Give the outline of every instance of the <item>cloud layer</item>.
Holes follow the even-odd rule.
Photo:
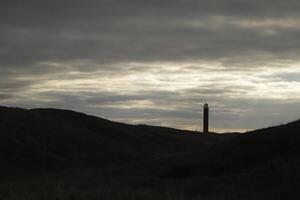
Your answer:
[[[112,119],[132,123],[143,123],[191,129],[201,129],[202,105],[207,100],[211,106],[213,129],[217,131],[238,130],[248,130],[276,124],[299,118],[300,88],[300,47],[299,42],[300,26],[299,3],[293,0],[283,1],[230,0],[218,1],[174,0],[147,1],[123,0],[98,1],[94,0],[81,1],[77,0],[30,0],[25,2],[16,0],[3,0],[0,4],[0,104],[12,106],[69,108]]]

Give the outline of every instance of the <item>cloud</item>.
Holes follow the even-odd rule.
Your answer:
[[[3,0],[0,4],[0,103],[6,105],[32,107],[50,107],[69,108],[117,120],[135,123],[150,123],[154,125],[166,125],[179,128],[200,128],[202,102],[208,101],[212,107],[214,120],[213,125],[215,130],[252,129],[298,117],[291,108],[300,102],[300,85],[297,78],[300,70],[299,59],[300,47],[298,38],[300,31],[299,2],[295,0],[281,1],[235,0],[213,1],[179,0],[156,0],[150,1],[138,0],[89,0],[85,1],[75,0],[29,0],[25,2],[14,0]]]
[[[1,68],[16,66],[26,68],[38,63],[47,61],[52,62],[73,62],[85,60],[98,63],[108,63],[137,61],[141,62],[149,61],[220,60],[235,65],[238,59],[249,66],[254,60],[266,63],[274,63],[274,60],[296,59],[299,52],[297,41],[300,18],[294,11],[298,3],[291,1],[283,3],[271,1],[245,1],[241,2],[236,0],[218,2],[196,1],[154,1],[150,4],[146,1],[85,1],[65,1],[29,1],[25,3],[18,1],[3,1],[1,8],[1,47]],[[81,66],[82,71],[89,67]],[[99,68],[99,65],[94,65],[94,68]],[[281,15],[277,14],[280,8]],[[40,68],[52,68],[46,66]]]

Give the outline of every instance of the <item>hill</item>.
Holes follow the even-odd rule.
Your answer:
[[[88,115],[71,111],[52,109],[24,109],[0,107],[0,155],[1,167],[0,198],[5,199],[165,199],[204,199],[208,200],[219,199],[241,199],[245,200],[272,199],[299,199],[300,174],[298,169],[300,164],[300,138],[299,134],[300,126],[300,120],[283,125],[253,131],[242,134],[197,134],[193,132],[168,128],[143,125],[131,125],[118,123]]]
[[[299,169],[300,163],[300,131],[300,120],[283,125],[257,130],[243,134],[231,140],[211,146],[210,148],[201,150],[183,155],[177,155],[162,159],[151,164],[142,165],[135,168],[127,169],[130,172],[121,172],[124,174],[136,173],[138,171],[142,171],[138,176],[145,177],[155,177],[163,180],[168,181],[168,185],[163,185],[168,189],[176,191],[180,191],[188,199],[290,199],[299,199],[300,195],[297,189],[300,185],[300,173]]]
[[[10,169],[15,168],[30,170],[72,169],[85,167],[98,169],[133,162],[160,157],[171,154],[181,153],[207,147],[217,142],[225,140],[224,137],[216,135],[201,135],[201,137],[193,132],[160,127],[141,125],[131,125],[114,122],[104,119],[72,111],[53,109],[33,109],[29,110],[17,108],[12,108],[0,107],[0,147],[2,168],[6,167]]]

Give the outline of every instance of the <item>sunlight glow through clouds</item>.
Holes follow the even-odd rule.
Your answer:
[[[194,0],[170,1],[88,1],[21,1],[9,0],[0,7],[1,30],[0,35],[0,105],[30,108],[39,107],[51,107],[75,110],[114,120],[130,123],[140,123],[190,129],[200,129],[202,120],[202,106],[207,100],[211,109],[211,129],[220,131],[256,129],[283,123],[300,118],[300,42],[299,37],[300,25],[299,2],[294,0],[277,1],[269,0],[259,1],[247,0],[198,1]]]
[[[300,100],[300,82],[290,82],[279,78],[276,76],[285,73],[296,73],[300,69],[300,65],[297,63],[290,67],[282,68],[274,67],[263,68],[255,72],[244,70],[225,70],[221,64],[216,62],[207,63],[203,62],[179,63],[170,63],[166,62],[152,63],[136,63],[124,63],[128,69],[134,70],[137,67],[146,69],[142,71],[121,71],[112,71],[108,74],[102,70],[89,72],[72,71],[68,72],[50,74],[37,81],[24,90],[20,98],[40,102],[50,106],[55,105],[61,101],[80,102],[87,108],[95,108],[99,110],[98,114],[101,114],[101,110],[117,109],[121,112],[129,112],[127,119],[123,119],[116,115],[103,112],[105,117],[130,123],[151,123],[151,116],[156,119],[162,118],[160,125],[173,126],[178,128],[182,128],[195,130],[200,128],[201,108],[202,102],[209,101],[212,108],[215,112],[211,117],[224,115],[241,118],[245,117],[256,109],[254,108],[241,108],[227,105],[227,100],[247,101],[248,99],[262,101],[266,98],[276,100]],[[213,130],[217,131],[236,130],[247,130],[251,129],[227,127],[223,124],[215,123]],[[147,114],[145,119],[139,119],[139,117],[153,109],[159,109],[159,113],[165,112],[170,114],[161,114],[160,117],[155,114]],[[183,117],[179,115],[185,115],[190,116],[186,120],[181,119],[181,123],[174,124],[173,121]],[[30,76],[24,76],[18,79],[30,79]],[[69,100],[64,100],[68,95],[72,95]],[[154,119],[154,124],[158,121]],[[181,114],[176,115],[177,111]],[[55,64],[57,67],[61,64]]]

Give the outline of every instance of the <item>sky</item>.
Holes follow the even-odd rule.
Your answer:
[[[48,107],[70,109],[113,120],[133,124],[146,124],[201,131],[203,104],[208,101],[210,108],[210,130],[219,132],[246,131],[280,124],[299,119],[300,113],[300,0],[211,0],[207,1],[195,0],[28,0],[1,0],[0,5],[0,105],[7,106],[29,108]]]

